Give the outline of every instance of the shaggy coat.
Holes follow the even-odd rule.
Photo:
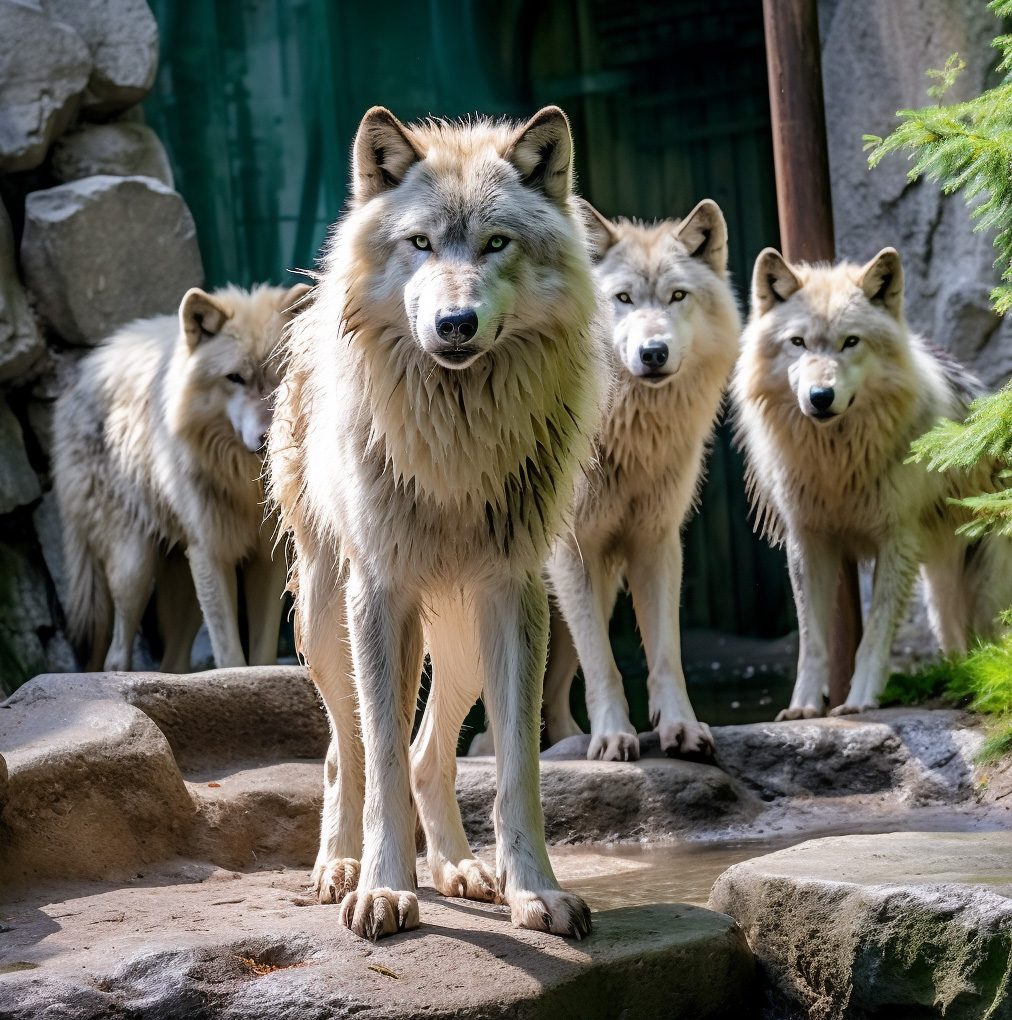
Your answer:
[[[287,340],[287,375],[270,439],[270,492],[294,541],[297,643],[328,708],[332,727],[320,850],[313,878],[322,901],[343,899],[341,917],[357,934],[374,937],[417,925],[414,806],[418,808],[435,885],[443,894],[508,901],[515,924],[580,936],[590,919],[581,898],[560,890],[548,862],[538,788],[538,729],[548,626],[547,600],[540,574],[551,541],[561,528],[578,468],[588,457],[602,387],[601,332],[584,234],[571,194],[571,138],[563,112],[548,107],[525,125],[486,122],[405,124],[376,107],[362,121],[353,147],[352,202],[328,244],[314,305],[297,320]],[[493,725],[501,735],[496,806],[497,857],[495,878],[468,848],[453,790],[459,727],[483,686]],[[434,670],[425,717],[409,758],[409,742],[424,651]]]
[[[209,294],[195,287],[183,297],[178,315],[139,320],[126,326],[82,360],[77,377],[56,403],[53,460],[54,485],[62,522],[67,581],[63,599],[72,640],[88,651],[89,669],[130,670],[134,638],[158,571],[159,615],[167,644],[162,669],[185,672],[200,615],[194,611],[194,589],[210,634],[216,666],[246,665],[239,637],[236,566],[244,563],[252,663],[275,662],[285,570],[282,557],[271,558],[272,525],[264,525],[263,448],[280,371],[272,356],[293,305],[308,291],[304,284],[288,289],[263,286],[248,292],[232,286]],[[171,550],[185,550],[190,570]]]
[[[680,654],[679,609],[682,572],[681,528],[697,496],[705,456],[728,377],[738,353],[739,313],[726,277],[728,232],[718,205],[705,199],[686,218],[647,225],[622,220],[612,223],[587,206],[598,263],[595,275],[615,314],[610,357],[613,394],[596,446],[593,467],[579,479],[574,499],[574,530],[557,541],[547,565],[551,588],[566,622],[553,620],[545,699],[546,726],[549,743],[580,732],[569,710],[570,685],[579,660],[583,667],[592,738],[587,757],[624,760],[638,758],[639,746],[608,637],[608,623],[622,578],[628,580],[647,657],[650,716],[666,752],[690,755],[712,755],[712,740],[707,725],[697,722],[687,695]]]
[[[801,631],[797,681],[790,705],[778,719],[823,715],[829,676],[829,632],[843,557],[876,563],[872,599],[847,701],[833,712],[843,714],[875,706],[885,684],[892,639],[920,565],[932,624],[943,651],[965,650],[968,632],[992,633],[997,612],[1012,600],[1012,563],[1009,542],[989,539],[973,545],[953,533],[966,517],[946,499],[991,489],[991,465],[983,465],[971,475],[956,471],[937,473],[909,460],[910,443],[942,418],[961,419],[978,384],[954,361],[909,332],[903,316],[903,273],[898,253],[887,247],[866,265],[790,265],[771,248],[759,255],[753,277],[751,318],[743,336],[743,352],[732,383],[738,434],[747,459],[747,478],[758,522],[774,543],[785,543]]]

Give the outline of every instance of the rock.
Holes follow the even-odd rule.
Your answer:
[[[747,1018],[756,1013],[754,964],[743,936],[729,918],[697,907],[663,904],[597,912],[592,937],[579,942],[512,927],[501,907],[441,898],[428,889],[420,889],[422,928],[375,943],[355,938],[336,921],[337,906],[310,904],[305,896],[306,872],[269,872],[246,877],[224,872],[195,872],[191,866],[169,883],[138,881],[121,890],[98,892],[62,905],[32,901],[5,909],[11,929],[0,948],[0,1013],[15,1020],[46,1016],[80,1018],[102,1016],[201,1017],[210,1020],[321,1020],[356,1015],[396,1020],[420,1017],[522,1019],[561,1016],[593,1020],[616,1017]]]
[[[28,372],[38,363],[45,353],[45,344],[39,332],[17,272],[14,236],[10,220],[2,204],[0,204],[0,382],[13,382]]]
[[[26,203],[26,218],[21,254],[27,284],[38,298],[39,310],[60,336],[73,343],[94,344],[133,319],[175,312],[186,289],[202,284],[203,275],[193,219],[181,196],[153,178],[98,175],[29,194]]]
[[[54,408],[52,401],[29,400],[25,406],[28,427],[47,459],[51,456],[53,440]]]
[[[731,867],[715,882],[709,905],[736,918],[750,942],[771,995],[774,1015],[805,1016],[827,1020],[846,1017],[901,1016],[971,1018],[1012,1016],[1012,1001],[1008,993],[1009,948],[1012,937],[1012,843],[1007,832],[982,833],[902,833],[818,839]]]
[[[52,627],[52,618],[45,575],[27,549],[22,546],[0,543],[0,649],[4,650],[0,658],[0,689],[10,692],[23,684],[45,666],[45,650],[39,634],[39,629]],[[0,737],[0,746],[6,751],[11,750]]]
[[[70,25],[86,43],[93,65],[82,104],[83,111],[89,115],[102,116],[128,108],[140,102],[150,90],[155,80],[158,57],[158,33],[157,24],[145,0],[41,0],[43,8],[52,19]]]
[[[31,466],[25,448],[21,426],[4,397],[0,394],[0,515],[9,513],[19,507],[31,503],[42,494],[38,478]]]
[[[51,172],[58,181],[67,182],[97,175],[130,176],[143,176],[157,179],[170,188],[174,187],[173,177],[167,154],[156,134],[143,124],[118,122],[109,124],[85,125],[76,130],[63,135],[52,147],[50,161]]]
[[[36,536],[41,547],[44,562],[53,581],[59,599],[63,604],[65,591],[65,568],[62,539],[62,526],[55,492],[51,490],[45,494],[33,513],[32,521]]]
[[[0,172],[8,173],[32,169],[43,162],[51,142],[63,132],[77,111],[92,68],[88,46],[68,24],[50,19],[35,0],[0,0],[0,156]]]

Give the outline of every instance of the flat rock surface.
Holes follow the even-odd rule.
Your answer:
[[[1012,960],[1012,837],[1004,831],[984,833],[904,833],[847,836],[814,840],[730,867],[715,883],[709,904],[736,917],[754,950],[777,1015],[804,1015],[821,1018],[886,1016],[1012,1017],[1009,977]]]
[[[317,904],[306,895],[307,872],[277,871],[245,876],[189,865],[168,876],[137,878],[124,888],[79,890],[69,897],[54,894],[0,904],[5,936],[0,942],[0,1014],[15,1020],[51,1015],[73,1020],[102,1016],[265,1018],[399,1017],[749,1017],[756,1002],[753,961],[740,931],[728,917],[690,904],[637,905],[594,912],[594,933],[581,943],[511,927],[505,908],[439,896],[423,886],[420,892],[422,928],[374,944],[354,937],[338,923],[336,906]]]

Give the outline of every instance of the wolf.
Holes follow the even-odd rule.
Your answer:
[[[177,314],[132,321],[81,360],[76,378],[55,403],[53,479],[61,520],[67,579],[63,599],[71,639],[89,650],[88,669],[129,670],[135,635],[157,574],[159,582],[159,617],[169,627],[162,669],[185,672],[199,619],[190,609],[194,590],[210,634],[215,663],[219,667],[247,664],[239,637],[236,566],[243,564],[250,637],[250,662],[260,664],[275,662],[286,570],[282,552],[272,552],[272,524],[264,522],[263,460],[265,439],[280,373],[273,355],[281,334],[310,287],[302,283],[290,288],[260,286],[248,291],[232,286],[209,293],[194,287],[184,294]],[[179,607],[177,620],[165,607],[168,595]],[[189,569],[177,552],[184,549]]]
[[[611,221],[584,204],[596,263],[595,276],[615,315],[609,363],[614,387],[589,470],[579,477],[574,499],[573,529],[556,540],[546,568],[551,592],[564,620],[553,618],[545,690],[545,725],[549,743],[581,732],[569,709],[570,687],[579,661],[583,668],[592,737],[587,757],[614,761],[639,758],[639,744],[608,637],[608,623],[622,579],[627,579],[647,657],[650,718],[666,751],[689,756],[713,755],[712,737],[706,724],[697,721],[688,697],[681,664],[679,614],[682,573],[681,528],[696,499],[706,452],[738,349],[741,326],[737,304],[727,277],[727,227],[720,208],[712,200],[703,200],[683,219],[647,224],[626,220]]]
[[[582,224],[572,196],[572,141],[566,116],[548,106],[526,122],[402,123],[380,106],[364,115],[353,144],[350,203],[328,244],[313,306],[297,319],[286,342],[287,371],[270,435],[270,494],[293,541],[296,641],[329,712],[332,734],[325,773],[325,798],[314,882],[320,901],[341,901],[341,921],[359,935],[373,938],[416,926],[415,807],[423,827],[434,885],[443,894],[507,902],[515,925],[580,937],[590,929],[590,915],[582,898],[560,889],[547,856],[539,791],[538,744],[549,609],[541,572],[552,539],[561,529],[579,466],[588,459],[605,378],[603,329]],[[454,793],[459,726],[484,686],[498,747],[495,875],[469,850]],[[409,744],[424,650],[431,659],[433,683],[414,745]]]
[[[829,675],[829,630],[843,557],[875,562],[872,597],[847,700],[829,714],[849,714],[876,706],[885,684],[892,640],[920,566],[931,624],[944,652],[964,651],[968,633],[993,634],[998,613],[1012,601],[1012,546],[1001,538],[972,543],[954,533],[966,515],[946,500],[992,489],[992,465],[982,464],[972,472],[932,472],[909,459],[910,443],[942,418],[961,420],[980,384],[952,359],[909,331],[903,312],[903,271],[898,251],[886,247],[865,265],[789,264],[777,250],[766,249],[757,258],[752,282],[751,311],[732,385],[738,439],[746,455],[747,481],[760,528],[776,543],[785,544],[799,621],[800,645],[797,679],[790,704],[777,719],[809,718],[823,714]]]

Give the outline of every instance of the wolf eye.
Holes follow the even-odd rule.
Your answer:
[[[418,250],[431,250],[431,243],[427,236],[423,235],[415,235],[409,239]]]
[[[226,376],[227,381],[240,385],[245,385],[245,380],[242,375],[235,373],[231,373]]]
[[[620,292],[614,296],[621,302],[627,304],[632,304],[632,300],[630,296],[627,292]]]
[[[856,346],[859,343],[860,339],[857,335],[851,335],[846,337],[843,344],[843,348],[848,348]]]
[[[687,292],[683,290],[679,289],[673,292],[671,299],[671,303],[683,301],[687,296]]]
[[[492,235],[488,240],[483,251],[483,254],[498,252],[504,249],[508,244],[510,239],[500,235]]]
[[[794,345],[799,347],[803,347],[805,343],[804,338],[800,336],[792,336],[789,341]]]

